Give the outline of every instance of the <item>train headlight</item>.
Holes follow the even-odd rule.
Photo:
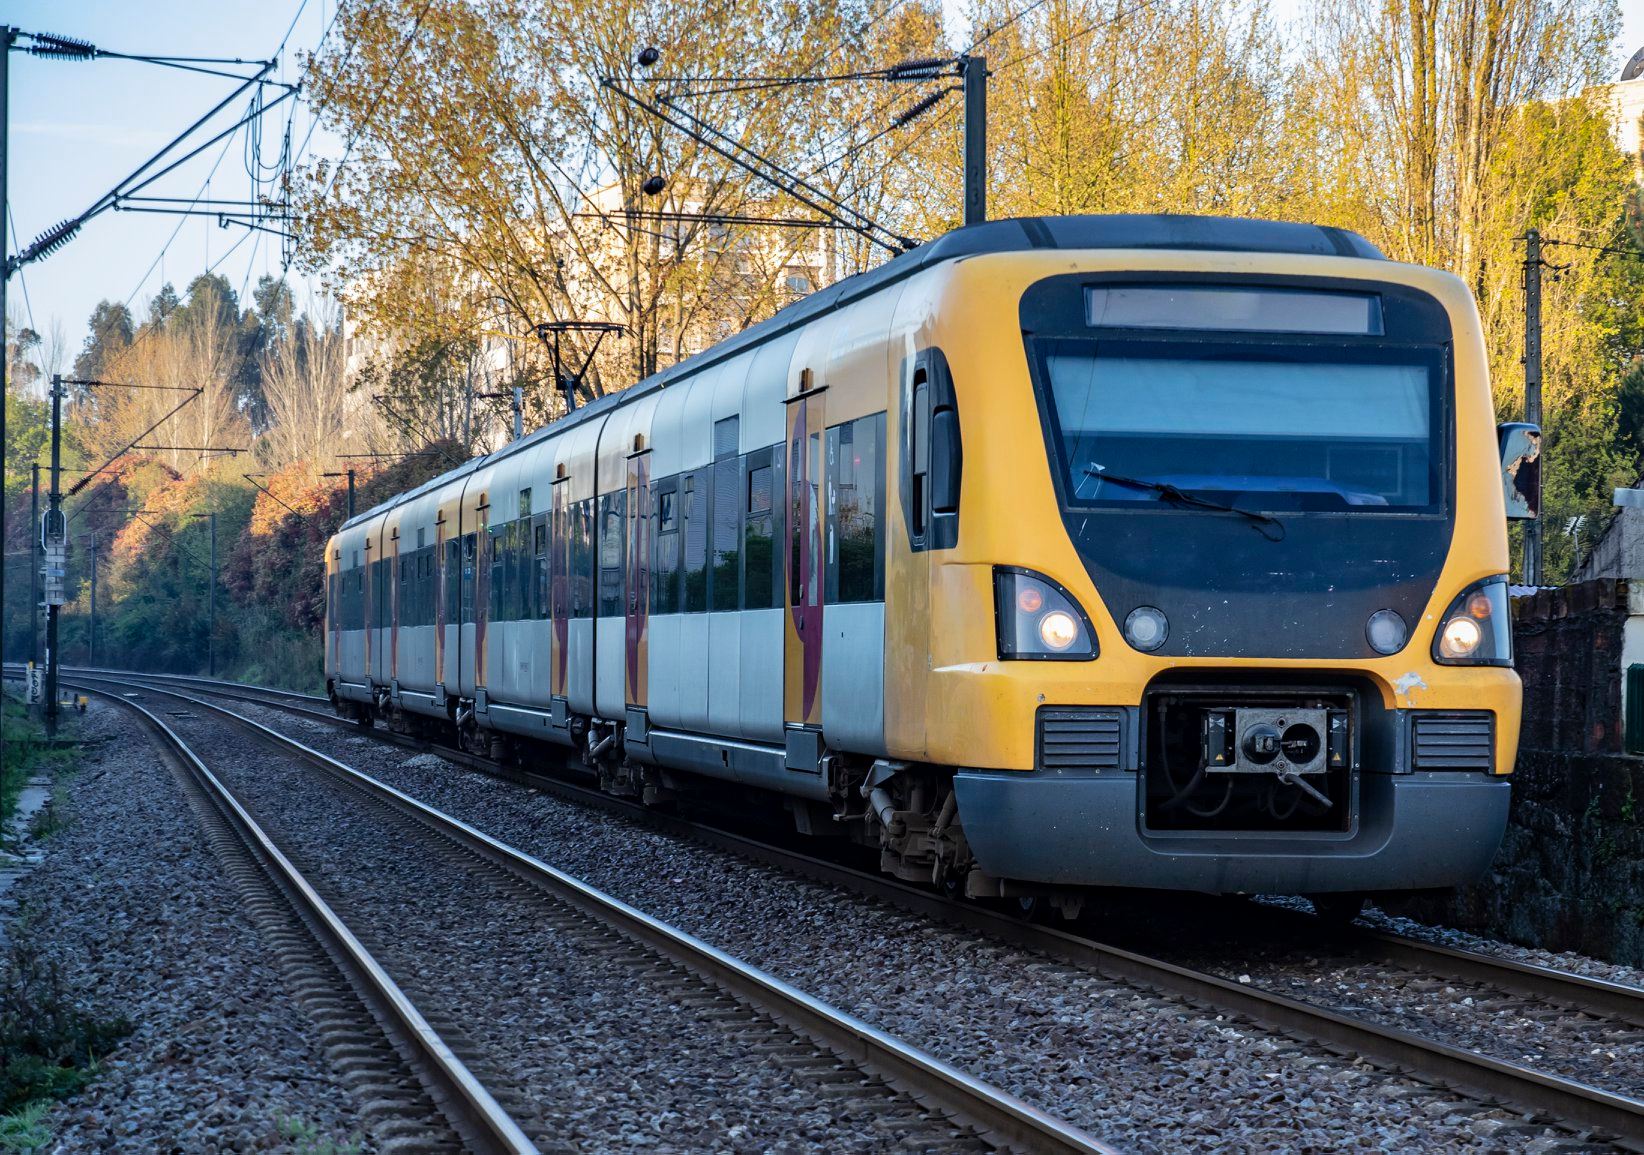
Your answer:
[[[1399,652],[1408,640],[1408,628],[1402,617],[1395,610],[1383,609],[1371,615],[1366,624],[1366,637],[1370,645],[1380,654],[1389,655]]]
[[[1139,606],[1132,610],[1126,619],[1124,626],[1125,637],[1132,646],[1141,651],[1148,652],[1158,649],[1168,638],[1169,622],[1164,612],[1152,606]]]
[[[1041,640],[1051,650],[1059,653],[1068,650],[1077,640],[1080,626],[1071,614],[1058,610],[1044,614],[1039,620],[1038,628]]]
[[[1094,634],[1086,615],[1068,592],[1048,577],[1023,569],[995,567],[996,625],[998,654],[1001,659],[1056,660],[1090,660],[1098,654]]]
[[[1496,576],[1479,582],[1465,590],[1453,601],[1443,617],[1433,643],[1433,659],[1441,664],[1510,666],[1512,662],[1512,633],[1505,576]]]

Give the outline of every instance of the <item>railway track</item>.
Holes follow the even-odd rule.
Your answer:
[[[1102,1142],[707,944],[597,890],[285,734],[212,701],[151,678],[75,671],[64,680],[119,700],[163,727],[155,712],[130,699],[133,693],[161,698],[210,717],[321,772],[339,794],[350,793],[426,842],[444,842],[447,858],[454,847],[536,897],[545,898],[606,934],[613,931],[629,944],[640,945],[639,978],[655,978],[659,959],[683,975],[677,998],[686,1002],[702,997],[694,988],[702,985],[752,1011],[752,1019],[782,1042],[748,1041],[749,1015],[736,1016],[743,1042],[756,1052],[794,1048],[794,1039],[823,1057],[828,1071],[850,1068],[864,1075],[842,1089],[850,1094],[871,1097],[890,1117],[914,1128],[907,1145],[945,1150],[1000,1149],[1029,1152],[1110,1152]],[[213,688],[213,694],[241,696],[313,714],[292,695]],[[934,1138],[920,1142],[919,1114],[958,1126],[958,1136],[924,1128]],[[792,1061],[800,1072],[815,1067],[815,1059],[804,1056]],[[836,1073],[824,1079],[835,1093],[841,1091]]]
[[[553,776],[523,771],[439,746],[440,755],[482,771],[548,790],[564,798],[632,817],[650,826],[877,899],[909,911],[968,928],[1128,983],[1188,1000],[1426,1081],[1560,1120],[1565,1125],[1614,1139],[1631,1148],[1644,1150],[1644,1099],[1611,1091],[1236,980],[1019,919],[710,826],[659,813]],[[1594,1017],[1636,1026],[1644,1025],[1644,989],[1380,931],[1356,928],[1342,940],[1361,955],[1394,966],[1476,984]],[[336,717],[323,698],[166,675],[155,679],[302,716],[358,733],[357,725]],[[1283,911],[1262,910],[1260,917],[1295,928],[1312,921]],[[430,749],[429,744],[382,730],[374,736],[414,749]]]
[[[449,1150],[461,1145],[474,1152],[534,1155],[538,1149],[365,946],[174,727],[154,711],[115,692],[89,685],[85,687],[133,711],[166,751],[210,825],[208,832],[226,868],[243,890],[256,889],[255,873],[281,897],[336,969],[315,959],[291,959],[302,951],[297,927],[280,928],[274,944],[289,973],[296,970],[300,998],[321,1026],[326,1051],[347,1067],[348,1083],[369,1105],[365,1113],[379,1140],[396,1139],[408,1150]],[[406,1094],[390,1055],[398,1054],[426,1093],[426,1097]],[[265,928],[278,916],[253,902],[254,913]],[[451,1135],[442,1137],[428,1116],[442,1117]],[[350,994],[359,999],[359,1008],[346,1007]]]

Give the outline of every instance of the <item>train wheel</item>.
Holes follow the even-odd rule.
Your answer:
[[[1350,892],[1308,896],[1317,917],[1327,926],[1334,928],[1344,928],[1350,925],[1363,910],[1367,900],[1365,894]]]

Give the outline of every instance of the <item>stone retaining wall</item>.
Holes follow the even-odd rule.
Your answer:
[[[1411,914],[1553,950],[1573,950],[1630,965],[1644,965],[1644,759],[1623,753],[1622,648],[1630,610],[1627,582],[1605,579],[1537,593],[1514,601],[1516,661],[1524,684],[1524,721],[1508,832],[1488,878],[1446,900],[1426,899],[1414,903]]]

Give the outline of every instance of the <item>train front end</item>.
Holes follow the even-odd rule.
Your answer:
[[[943,347],[964,431],[964,503],[956,547],[932,567],[932,670],[926,696],[928,757],[954,765],[959,817],[982,877],[1038,884],[1317,894],[1407,891],[1463,884],[1483,874],[1503,835],[1519,727],[1520,683],[1512,667],[1502,437],[1533,448],[1536,438],[1495,424],[1480,325],[1467,287],[1445,272],[1388,262],[1355,238],[1345,252],[1102,250],[995,254],[953,266],[931,338]],[[1514,460],[1505,475],[1525,490],[1533,465]]]

